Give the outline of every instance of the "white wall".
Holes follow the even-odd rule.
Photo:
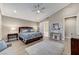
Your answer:
[[[49,22],[49,34],[51,31],[53,22],[54,23],[59,23],[61,27],[62,39],[63,41],[65,38],[65,18],[75,16],[77,16],[77,22],[76,27],[77,25],[76,29],[76,33],[78,37],[79,35],[79,3],[74,3],[72,4],[71,4],[60,10],[46,19],[44,21],[40,22],[39,29],[40,27],[40,32],[44,33],[44,23],[47,19]]]
[[[76,31],[77,35],[79,36],[79,13],[77,16],[76,28],[77,26]]]
[[[78,4],[74,3],[76,4],[71,4],[61,10],[57,12],[51,16],[50,15],[49,21],[50,19],[49,25],[50,23],[50,30],[51,32],[52,24],[53,23],[58,22],[62,27],[62,40],[64,40],[65,36],[65,21],[64,23],[65,19],[64,18],[68,17],[77,16],[77,34],[79,34],[79,4],[77,3]]]
[[[1,26],[2,28],[1,16],[1,10],[0,12],[0,41],[2,38],[2,34],[1,31],[2,33],[1,28],[2,30]]]
[[[39,31],[44,34],[44,24],[45,23],[41,22],[39,24]]]
[[[38,23],[25,20],[15,18],[4,16],[2,16],[2,38],[5,39],[7,38],[7,34],[10,33],[18,33],[18,28],[21,27],[27,26],[34,27],[35,31],[36,29],[37,31]],[[15,28],[15,30],[11,30],[11,28]]]

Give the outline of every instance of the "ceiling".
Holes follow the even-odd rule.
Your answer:
[[[34,9],[34,5],[37,3],[3,3],[1,7],[2,15],[5,15],[6,16],[18,18],[31,21],[39,22],[43,20],[56,12],[68,5],[67,3],[41,3],[40,5],[46,8],[40,13],[38,15],[37,13],[32,11]]]

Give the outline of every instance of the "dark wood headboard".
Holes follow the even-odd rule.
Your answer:
[[[20,34],[21,30],[29,29],[33,29],[33,27],[19,27],[19,32]]]

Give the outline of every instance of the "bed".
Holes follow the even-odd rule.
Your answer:
[[[19,27],[19,39],[22,41],[26,44],[39,40],[42,38],[43,38],[43,37],[42,33],[34,31],[32,27]]]

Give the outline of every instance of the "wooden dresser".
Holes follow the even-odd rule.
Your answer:
[[[71,38],[71,55],[79,55],[79,39],[77,38]]]
[[[7,34],[7,39],[9,40],[7,40],[9,43],[10,39],[17,39],[18,41],[18,33],[10,33],[12,34]]]

